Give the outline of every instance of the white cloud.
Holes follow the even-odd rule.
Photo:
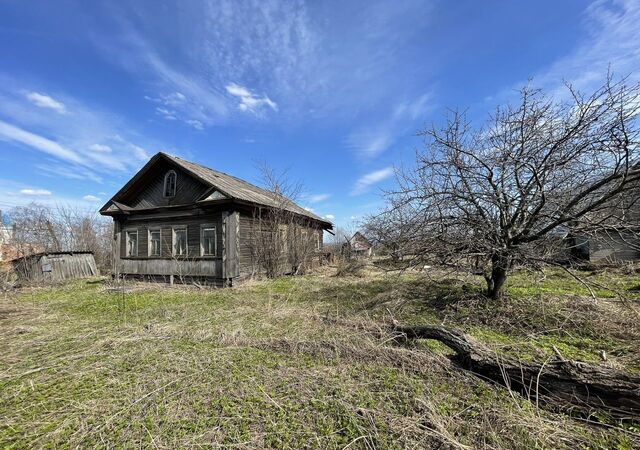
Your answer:
[[[204,125],[201,121],[197,120],[186,119],[185,122],[186,123],[194,128],[198,130],[202,130],[204,129]]]
[[[368,191],[370,187],[384,180],[393,176],[394,172],[393,167],[388,167],[369,173],[363,176],[357,180],[352,190],[351,195],[359,195],[364,193]]]
[[[640,47],[638,43],[640,39],[640,4],[635,0],[618,0],[611,2],[595,1],[587,9],[584,27],[589,30],[590,35],[574,52],[558,60],[546,71],[541,76],[543,84],[550,83],[559,84],[566,78],[580,88],[587,89],[602,82],[609,67],[616,73],[621,76],[632,74],[636,79],[640,77]]]
[[[175,111],[167,109],[167,108],[160,107],[156,107],[155,111],[157,112],[155,113],[163,117],[164,119],[173,121],[177,120],[176,113]]]
[[[138,168],[141,161],[148,160],[149,156],[143,147],[162,147],[157,143],[139,134],[130,122],[108,110],[103,110],[96,106],[86,104],[74,98],[60,94],[55,100],[63,103],[74,115],[51,114],[49,110],[33,107],[25,98],[24,93],[32,91],[24,86],[22,81],[0,72],[0,140],[16,144],[16,149],[26,145],[25,150],[37,151],[49,157],[37,163],[41,173],[53,176],[59,175],[71,179],[86,179],[101,183],[100,172],[124,171]],[[55,166],[56,170],[49,170]]]
[[[329,220],[331,220],[335,219],[335,216],[331,214],[328,214],[323,217]]]
[[[326,200],[331,197],[331,194],[310,194],[312,195],[308,195],[304,196],[304,200],[308,201],[310,203],[318,203],[323,201]]]
[[[226,86],[226,91],[232,95],[239,97],[252,97],[253,94],[246,88],[241,86],[234,83],[232,83]]]
[[[365,130],[356,131],[347,138],[347,145],[352,149],[360,156],[367,159],[372,159],[387,150],[395,140],[392,129],[379,128],[381,129]]]
[[[346,145],[364,159],[373,159],[391,147],[400,136],[409,134],[409,132],[415,132],[416,121],[425,118],[427,114],[434,106],[429,102],[431,98],[431,94],[425,94],[411,101],[401,102],[395,105],[388,117],[380,121],[374,126],[365,126],[351,133],[346,140]]]
[[[44,189],[21,189],[20,192],[22,195],[39,197],[46,196],[51,196],[52,192],[48,190]]]
[[[570,95],[565,85],[565,81],[571,83],[574,88],[585,91],[596,89],[602,85],[610,69],[615,76],[622,77],[629,76],[629,81],[636,82],[640,79],[640,34],[640,3],[636,0],[615,0],[611,2],[596,0],[587,7],[582,24],[587,33],[586,37],[571,51],[540,70],[533,75],[533,85],[544,89],[556,98],[561,99]],[[508,86],[493,95],[487,96],[484,100],[491,103],[505,103],[514,97],[521,87],[528,84],[528,80],[521,80],[516,83]]]
[[[81,198],[85,201],[94,203],[100,201],[100,198],[96,196],[92,195],[86,195]]]
[[[309,207],[304,207],[304,211],[305,210],[309,212],[315,213],[315,210],[313,208]]]
[[[51,140],[35,134],[0,120],[0,139],[17,142],[28,146],[63,160],[80,164],[84,162],[75,152]]]
[[[270,107],[272,110],[277,111],[279,106],[267,96],[259,97],[252,93],[246,88],[235,83],[231,83],[225,86],[228,93],[238,98],[239,102],[238,106],[240,110],[256,113],[265,107]]]
[[[38,107],[51,109],[61,114],[66,114],[66,108],[64,104],[60,102],[45,94],[34,92],[29,92],[25,95],[29,101]]]
[[[63,164],[40,164],[36,166],[40,174],[56,179],[62,177],[74,180],[87,180],[98,183],[103,183],[103,179],[92,171],[80,166],[71,166]]]
[[[89,149],[95,152],[100,153],[111,153],[113,152],[112,148],[107,145],[99,144],[93,144],[89,146]]]
[[[132,144],[130,144],[133,150],[134,154],[135,157],[140,160],[143,161],[150,159],[150,156],[148,152],[143,148],[139,146]]]

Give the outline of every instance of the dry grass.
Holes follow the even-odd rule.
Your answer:
[[[424,280],[369,274],[366,278],[321,276],[290,278],[250,283],[237,288],[211,291],[151,285],[133,285],[125,292],[110,292],[101,280],[74,282],[48,289],[29,288],[17,293],[5,293],[0,305],[0,444],[4,448],[63,447],[121,447],[186,448],[208,446],[228,448],[628,448],[638,445],[634,434],[610,428],[588,426],[568,417],[536,409],[530,402],[454,368],[439,350],[428,347],[407,348],[392,345],[383,323],[385,313],[422,321],[437,317],[435,310],[447,315],[448,301],[419,310],[416,299],[425,297]]]

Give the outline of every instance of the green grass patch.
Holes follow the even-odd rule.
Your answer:
[[[275,448],[425,448],[453,446],[504,448],[625,448],[630,438],[618,429],[592,429],[569,418],[536,409],[530,402],[442,363],[451,350],[434,341],[420,341],[413,347],[398,347],[360,326],[383,329],[389,316],[406,323],[440,323],[465,330],[479,340],[507,354],[543,361],[556,346],[567,358],[597,361],[601,350],[624,362],[637,350],[623,330],[629,327],[623,316],[616,316],[618,324],[603,326],[604,314],[619,311],[585,302],[576,308],[572,299],[539,293],[531,296],[516,294],[509,302],[484,302],[478,278],[449,275],[430,279],[407,273],[398,276],[370,275],[364,278],[284,277],[229,289],[201,290],[159,285],[130,284],[124,292],[114,292],[100,279],[76,281],[49,288],[28,288],[0,302],[0,448],[134,447],[175,448],[196,447]]]

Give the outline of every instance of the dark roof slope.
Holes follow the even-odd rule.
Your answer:
[[[327,224],[331,227],[331,223],[324,219],[301,207],[289,199],[256,186],[246,181],[219,171],[214,170],[199,164],[191,162],[163,152],[160,152],[153,157],[149,163],[161,158],[168,160],[192,175],[207,185],[218,190],[229,198],[254,204],[272,207],[281,207],[289,211]],[[105,207],[114,202],[120,192],[125,191],[126,185]],[[142,174],[150,165],[150,163],[138,173],[135,178]]]

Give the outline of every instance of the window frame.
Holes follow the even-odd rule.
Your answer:
[[[188,257],[189,252],[188,235],[188,226],[173,226],[172,229],[172,250],[171,248],[172,257]],[[176,231],[184,231],[185,235],[185,254],[178,254],[176,251],[176,242],[177,244],[176,235]]]
[[[148,256],[151,257],[162,257],[162,229],[163,228],[159,227],[148,228]],[[152,251],[152,233],[155,233],[156,231],[159,235],[159,243],[158,247],[159,253],[157,254],[153,254]]]
[[[130,258],[134,258],[139,256],[139,232],[138,228],[129,228],[125,230],[125,253],[126,257]],[[131,254],[129,240],[129,235],[135,233],[136,237],[136,243],[135,254]]]
[[[210,258],[217,257],[218,254],[217,249],[217,226],[214,224],[202,224],[200,227],[200,256],[203,257]],[[204,231],[212,228],[214,235],[214,254],[206,254],[204,244]]]
[[[163,192],[163,197],[166,198],[173,198],[176,196],[177,188],[177,175],[176,171],[172,169],[172,170],[167,171],[167,172],[164,177]],[[173,193],[169,195],[167,195],[167,184],[168,180],[171,175],[173,175],[174,179],[173,189]]]

